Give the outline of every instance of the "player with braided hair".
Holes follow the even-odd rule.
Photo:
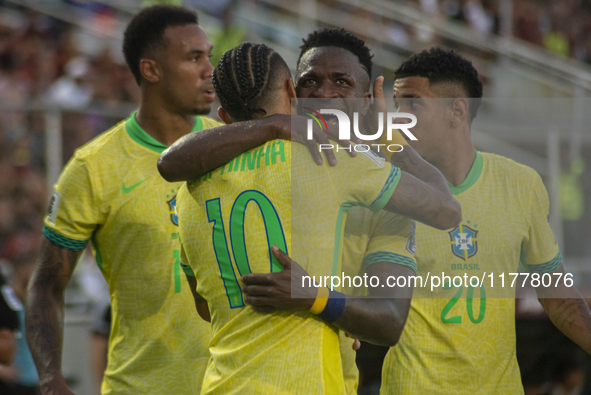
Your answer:
[[[235,115],[232,121],[242,121],[252,119],[254,114],[266,115],[263,109],[270,99],[262,94],[269,79],[273,79],[277,64],[279,55],[265,45],[256,45],[249,43],[244,43],[238,47],[235,52],[226,52],[220,60],[219,67],[215,70],[213,75],[214,83],[217,87],[218,97],[222,94],[226,110]],[[229,75],[233,74],[233,78],[224,78],[220,79],[219,75]],[[245,69],[252,64],[245,59],[254,59],[253,67]],[[234,57],[241,61],[233,61]]]
[[[391,345],[396,342],[404,323],[412,289],[374,288],[371,294],[381,299],[345,298],[344,294],[310,286],[293,288],[301,297],[292,299],[291,283],[292,275],[296,284],[302,284],[305,277],[332,273],[334,259],[342,254],[341,246],[335,242],[342,232],[342,202],[359,204],[376,212],[380,210],[398,211],[424,192],[431,197],[443,216],[432,222],[421,214],[425,207],[423,202],[410,209],[409,214],[445,228],[459,221],[459,207],[453,200],[440,174],[435,171],[430,176],[439,179],[438,191],[370,153],[362,153],[355,159],[341,151],[336,153],[339,163],[337,167],[317,166],[307,159],[306,147],[283,140],[272,140],[241,155],[201,178],[188,183],[178,196],[177,210],[180,219],[181,263],[193,291],[199,315],[212,322],[211,358],[201,394],[316,393],[343,395],[345,389],[339,344],[339,329],[376,344]],[[214,74],[214,84],[222,105],[218,115],[230,125],[245,114],[236,103],[243,102],[251,109],[253,118],[290,113],[295,91],[289,70],[281,56],[265,46],[246,43],[224,53]],[[384,243],[391,243],[396,251],[386,253],[393,259],[371,259],[367,262],[368,272],[385,282],[388,276],[409,276],[416,270],[411,252],[405,249],[409,240],[410,221],[398,215],[386,233],[371,242],[382,247]],[[248,276],[280,276],[281,288],[269,293],[256,293],[257,287],[243,280]],[[377,226],[379,216],[368,215],[356,223],[361,234],[370,234]],[[359,241],[361,251],[372,250],[368,236]],[[334,185],[317,197],[309,191]],[[273,303],[280,300],[283,311],[275,311]],[[292,261],[286,254],[289,249],[296,260]],[[315,297],[325,291],[328,297]],[[237,281],[240,275],[244,286]]]

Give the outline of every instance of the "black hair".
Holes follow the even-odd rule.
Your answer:
[[[198,24],[198,18],[196,13],[184,7],[168,5],[157,5],[144,9],[134,16],[125,30],[123,44],[123,52],[127,63],[139,86],[141,79],[141,75],[139,65],[140,60],[145,54],[147,50],[160,44],[164,34],[165,29],[169,27],[182,26],[189,24]]]
[[[213,84],[221,105],[228,113],[233,120],[238,121],[250,120],[255,112],[265,115],[266,111],[262,108],[266,106],[275,98],[268,95],[268,89],[272,87],[279,77],[289,73],[289,69],[283,58],[275,51],[263,44],[255,44],[246,42],[224,53],[213,73]]]
[[[395,79],[417,76],[427,78],[430,84],[441,83],[451,83],[460,86],[465,92],[467,98],[471,98],[469,106],[470,119],[474,119],[480,106],[483,93],[483,86],[472,63],[452,50],[448,51],[440,48],[432,48],[414,55],[404,61],[401,65],[395,72]]]
[[[315,31],[309,34],[307,38],[303,39],[303,43],[297,63],[298,68],[303,55],[308,51],[314,48],[332,46],[342,48],[357,56],[361,65],[367,73],[371,81],[373,61],[372,60],[373,56],[368,46],[366,46],[364,41],[360,39],[345,29],[341,28],[327,28]]]

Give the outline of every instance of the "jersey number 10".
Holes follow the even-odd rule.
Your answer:
[[[246,247],[244,227],[247,206],[251,202],[257,203],[264,222],[270,260],[270,272],[281,272],[282,266],[271,253],[271,246],[276,245],[283,251],[287,253],[286,241],[279,216],[270,200],[260,191],[248,190],[241,193],[234,202],[230,213],[229,230],[232,254],[240,276],[251,273]],[[206,201],[206,209],[209,222],[213,222],[212,237],[213,245],[221,276],[231,308],[237,308],[244,307],[243,296],[235,272],[230,255],[221,208],[220,198]]]

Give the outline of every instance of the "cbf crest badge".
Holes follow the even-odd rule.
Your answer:
[[[473,256],[477,253],[478,249],[477,237],[478,231],[466,225],[461,224],[448,232],[450,236],[452,253],[456,256],[466,261],[469,258]]]
[[[171,222],[175,225],[178,226],[178,219],[176,205],[176,199],[176,195],[167,201],[169,208]]]

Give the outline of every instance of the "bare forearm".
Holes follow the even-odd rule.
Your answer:
[[[406,299],[351,298],[348,298],[342,315],[333,325],[359,339],[373,344],[390,347],[394,346],[399,339],[405,324],[408,312],[408,307],[400,306],[400,304],[406,305],[410,305],[410,300]]]
[[[591,355],[591,311],[585,301],[579,295],[577,297],[561,299],[557,298],[553,299],[542,298],[538,299],[551,320],[558,329],[587,352]]]
[[[258,120],[235,123],[218,127],[187,135],[177,141],[162,154],[158,162],[158,169],[163,178],[170,182],[187,181],[199,177],[224,164],[243,153],[268,141],[276,139],[283,124],[284,119],[277,116],[271,116]]]
[[[442,173],[434,166],[423,159],[410,145],[405,146],[403,151],[393,154],[390,161],[393,165],[410,174],[433,187],[433,188],[443,190],[449,190],[446,180]]]
[[[64,291],[76,263],[79,253],[65,250],[54,245],[45,239],[42,248],[42,256],[40,261],[37,265],[30,281],[26,303],[25,316],[26,333],[29,347],[39,374],[41,385],[61,376],[61,363],[63,332],[64,300]]]
[[[393,346],[398,342],[408,315],[413,291],[413,287],[394,288],[377,286],[368,288],[368,292],[373,297],[355,298],[347,298],[344,312],[335,323],[337,327],[357,338],[378,345]],[[366,273],[369,278],[378,277],[380,285],[387,284],[388,278],[407,277],[415,273],[410,268],[388,262],[376,262],[366,268]]]
[[[63,313],[64,307],[63,300],[55,300],[45,289],[40,289],[38,285],[33,285],[29,293],[26,312],[26,330],[27,340],[40,377],[40,382],[48,381],[56,375],[61,374],[61,361],[63,334]]]

